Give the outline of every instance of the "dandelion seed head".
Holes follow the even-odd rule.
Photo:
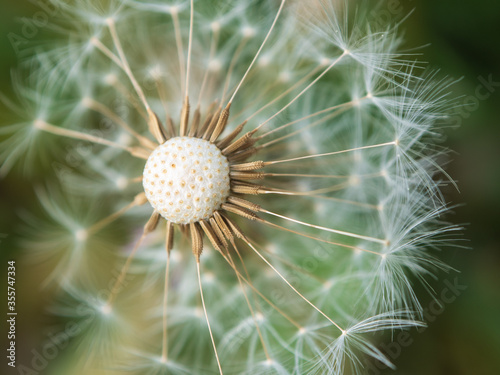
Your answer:
[[[268,67],[272,60],[272,59],[270,55],[271,54],[265,54],[261,56],[258,61],[258,65],[262,68]]]
[[[256,313],[256,317],[255,315],[257,321],[261,322],[265,321],[265,316],[260,312]]]
[[[128,185],[128,180],[127,178],[123,176],[118,176],[115,181],[116,185],[119,190],[124,190]]]
[[[213,59],[209,62],[208,67],[208,68],[210,71],[217,72],[221,70],[223,65],[220,59]]]
[[[204,282],[211,283],[215,280],[215,274],[211,272],[206,272],[203,277]]]
[[[271,367],[275,362],[274,360],[270,358],[271,359],[267,359],[264,363],[266,366]]]
[[[117,142],[121,144],[127,145],[131,143],[132,143],[133,139],[129,134],[125,133],[120,133],[117,138]]]
[[[111,306],[108,304],[104,304],[100,307],[99,311],[105,316],[109,316],[111,314],[112,310],[112,306]]]
[[[86,241],[88,237],[88,233],[87,230],[83,229],[80,229],[75,232],[75,238],[78,242],[82,242]]]
[[[180,9],[178,6],[168,6],[165,8],[167,12],[173,15],[177,15],[179,13]]]
[[[254,37],[257,33],[257,32],[254,27],[248,26],[246,26],[241,29],[241,32],[244,38],[248,38],[249,39]]]
[[[108,73],[108,74],[104,76],[104,82],[109,85],[111,86],[115,84],[116,83],[118,79],[116,74],[112,73]]]
[[[143,185],[147,198],[156,211],[168,220],[177,224],[186,224],[210,218],[213,214],[227,198],[230,190],[229,165],[226,158],[216,146],[205,140],[187,137],[177,137],[169,140],[155,149],[147,161],[144,171]]]
[[[278,79],[283,82],[286,83],[290,81],[292,77],[291,73],[288,71],[284,71],[279,75]]]
[[[155,65],[149,68],[149,73],[150,77],[157,80],[161,78],[162,76],[163,71],[161,66],[159,64],[155,64]]]
[[[32,69],[15,85],[22,103],[8,106],[17,114],[15,122],[1,131],[0,154],[3,164],[0,173],[8,172],[17,161],[34,161],[53,135],[72,138],[67,149],[79,162],[72,173],[60,173],[65,187],[86,199],[74,207],[52,191],[39,198],[47,214],[42,221],[28,218],[26,248],[33,249],[30,259],[58,261],[51,278],[71,290],[60,313],[66,317],[83,300],[89,308],[78,314],[96,316],[85,342],[97,353],[107,346],[103,362],[92,366],[116,368],[115,357],[129,357],[123,369],[143,374],[212,372],[215,368],[214,352],[221,348],[221,370],[245,374],[360,374],[364,356],[387,362],[369,341],[371,333],[406,326],[398,311],[421,311],[412,283],[445,268],[428,250],[441,244],[441,235],[454,231],[437,220],[447,209],[441,202],[438,182],[434,181],[436,126],[449,102],[443,99],[449,83],[430,84],[399,51],[400,39],[390,25],[381,32],[374,31],[367,12],[350,13],[348,1],[327,0],[311,1],[126,0],[66,2],[55,0],[62,8],[53,28],[61,39],[45,46],[31,59]],[[127,216],[134,245],[124,237],[116,242],[113,222]],[[146,332],[138,341],[134,330]],[[196,259],[185,249],[190,244]]]
[[[360,177],[356,175],[353,175],[349,177],[349,184],[352,186],[356,186],[360,185],[361,181]]]
[[[320,57],[319,60],[320,65],[325,67],[329,65],[330,65],[332,60],[330,58],[326,57]]]
[[[323,288],[324,290],[328,290],[333,286],[333,282],[330,280],[326,280],[323,284]]]
[[[213,32],[217,32],[219,31],[221,27],[221,23],[218,21],[214,21],[210,23],[210,27]]]
[[[194,316],[200,319],[203,318],[204,313],[202,308],[200,307],[196,307],[194,310]]]

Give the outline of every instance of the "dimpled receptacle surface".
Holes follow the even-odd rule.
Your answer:
[[[155,149],[150,156],[146,163],[143,175],[143,185],[146,196],[153,208],[167,220],[177,224],[186,224],[209,218],[227,198],[230,191],[229,164],[226,158],[216,146],[205,140],[189,137],[177,137],[169,140]]]

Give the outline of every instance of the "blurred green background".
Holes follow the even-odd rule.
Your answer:
[[[449,283],[467,286],[455,300],[438,309],[429,298],[422,304],[428,307],[430,328],[421,333],[412,333],[411,344],[400,353],[397,348],[386,348],[394,353],[394,361],[398,368],[397,374],[426,375],[494,375],[500,372],[500,106],[500,1],[486,0],[389,0],[381,8],[384,15],[395,13],[400,16],[415,10],[402,26],[408,47],[422,46],[423,58],[432,67],[439,68],[442,74],[463,79],[452,88],[463,106],[454,122],[462,125],[447,131],[446,146],[455,151],[447,170],[458,183],[460,192],[452,187],[445,188],[447,199],[453,204],[460,204],[449,217],[452,222],[466,224],[464,245],[472,249],[444,250],[443,257],[460,272],[442,276],[434,285],[437,293],[450,288]],[[18,262],[18,307],[23,313],[18,325],[18,362],[29,360],[31,348],[38,347],[44,332],[39,328],[49,326],[55,319],[45,312],[46,298],[36,287],[41,281],[40,276],[20,267]],[[0,91],[10,93],[10,69],[17,65],[18,59],[9,41],[9,33],[21,34],[20,17],[30,17],[37,12],[36,0],[1,0],[0,27]],[[23,179],[20,175],[12,174],[0,182],[0,234],[14,233],[18,209],[36,206],[32,188],[34,182]],[[12,236],[0,236],[1,263],[16,255]],[[6,267],[0,266],[2,282],[1,300],[6,301],[4,284]],[[390,374],[395,372],[373,369],[373,373]],[[2,354],[2,368],[6,360]]]

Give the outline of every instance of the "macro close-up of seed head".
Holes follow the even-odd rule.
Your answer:
[[[227,159],[216,146],[207,141],[188,137],[176,137],[168,140],[153,151],[146,164],[143,177],[144,190],[149,201],[156,211],[167,220],[177,224],[187,224],[210,218],[213,214],[227,199],[230,187],[229,178],[229,168]]]
[[[75,329],[65,335],[65,354],[43,365],[40,374],[280,374],[366,375],[381,367],[395,369],[392,360],[380,347],[398,335],[422,329],[427,323],[422,301],[435,293],[429,282],[454,271],[441,257],[443,248],[454,247],[462,227],[446,222],[449,205],[441,189],[456,183],[443,169],[449,151],[442,144],[444,127],[457,103],[451,89],[455,81],[419,62],[418,53],[406,46],[400,30],[407,14],[395,14],[392,20],[378,15],[383,6],[364,1],[312,0],[227,1],[223,0],[51,0],[54,14],[36,39],[24,42],[18,69],[13,74],[13,95],[0,97],[11,118],[0,132],[1,175],[22,173],[32,179],[37,208],[20,212],[20,241],[28,263],[43,265],[40,287],[47,295],[50,316]]]

